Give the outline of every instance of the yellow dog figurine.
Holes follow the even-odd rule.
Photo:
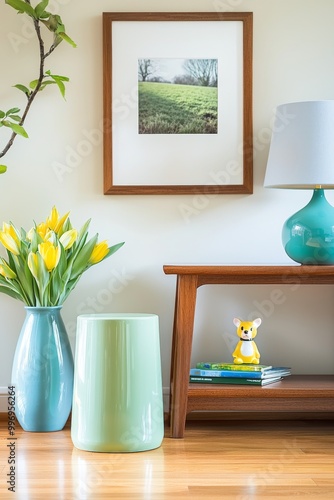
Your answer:
[[[234,325],[237,327],[237,334],[240,339],[232,355],[234,359],[234,363],[237,364],[249,363],[254,364],[259,364],[260,358],[260,354],[256,345],[255,341],[253,340],[257,334],[257,329],[261,324],[262,320],[258,318],[253,321],[243,321],[235,317],[233,320]]]

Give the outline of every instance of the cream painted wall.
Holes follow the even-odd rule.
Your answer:
[[[43,220],[55,203],[61,213],[70,210],[73,224],[78,225],[92,217],[91,229],[113,243],[123,240],[127,243],[120,252],[84,276],[64,306],[63,315],[74,349],[76,316],[84,312],[150,312],[159,314],[164,387],[168,387],[175,284],[174,277],[163,275],[162,266],[167,263],[246,264],[290,263],[280,243],[281,226],[286,218],[309,200],[310,192],[264,190],[263,183],[273,110],[277,104],[297,100],[334,99],[334,2],[327,0],[104,0],[97,2],[84,2],[77,0],[51,0],[52,8],[65,19],[68,33],[79,45],[75,50],[63,44],[49,63],[51,69],[70,76],[66,103],[52,89],[39,96],[26,124],[30,140],[19,139],[6,159],[10,170],[0,178],[0,218],[28,228],[34,220]],[[101,15],[105,11],[254,11],[254,133],[255,139],[254,194],[246,196],[104,196],[102,189],[102,60]],[[334,289],[328,286],[299,288],[283,286],[205,287],[199,291],[194,340],[193,362],[203,359],[229,359],[236,337],[232,320],[234,316],[247,317],[252,313],[263,317],[257,340],[263,362],[291,366],[294,373],[328,373],[333,371],[334,337]],[[0,53],[1,69],[1,108],[16,105],[20,97],[10,86],[20,81],[29,81],[36,76],[35,48],[21,17],[13,15],[11,9],[1,3]],[[0,299],[1,337],[0,385],[4,388],[9,384],[12,359],[24,313],[22,304],[2,295]],[[56,164],[66,165],[67,170],[62,176],[56,175]],[[15,51],[11,41],[17,34],[22,38]],[[184,206],[193,208],[194,214],[185,219]],[[274,302],[277,289],[282,293],[280,303]],[[70,155],[73,150],[77,152],[76,161]],[[333,194],[327,197],[333,202]]]

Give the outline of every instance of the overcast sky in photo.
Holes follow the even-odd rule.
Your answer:
[[[167,80],[172,80],[175,76],[185,74],[183,67],[183,63],[187,60],[183,58],[167,58],[157,59],[153,59],[153,60],[158,69],[155,73],[163,78]]]

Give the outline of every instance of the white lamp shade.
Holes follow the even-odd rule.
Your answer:
[[[272,136],[264,184],[265,187],[300,189],[312,189],[316,188],[334,189],[334,100],[316,101],[299,102],[283,104],[277,107]]]

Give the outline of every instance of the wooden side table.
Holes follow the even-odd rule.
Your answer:
[[[166,274],[177,275],[172,346],[170,390],[170,408],[171,438],[183,438],[187,413],[194,411],[234,411],[254,410],[261,411],[309,411],[330,412],[334,411],[334,375],[290,376],[282,382],[262,387],[226,385],[189,384],[189,377],[197,288],[203,285],[224,284],[313,284],[334,284],[334,266],[301,266],[297,265],[277,266],[231,266],[166,265],[162,268]]]

